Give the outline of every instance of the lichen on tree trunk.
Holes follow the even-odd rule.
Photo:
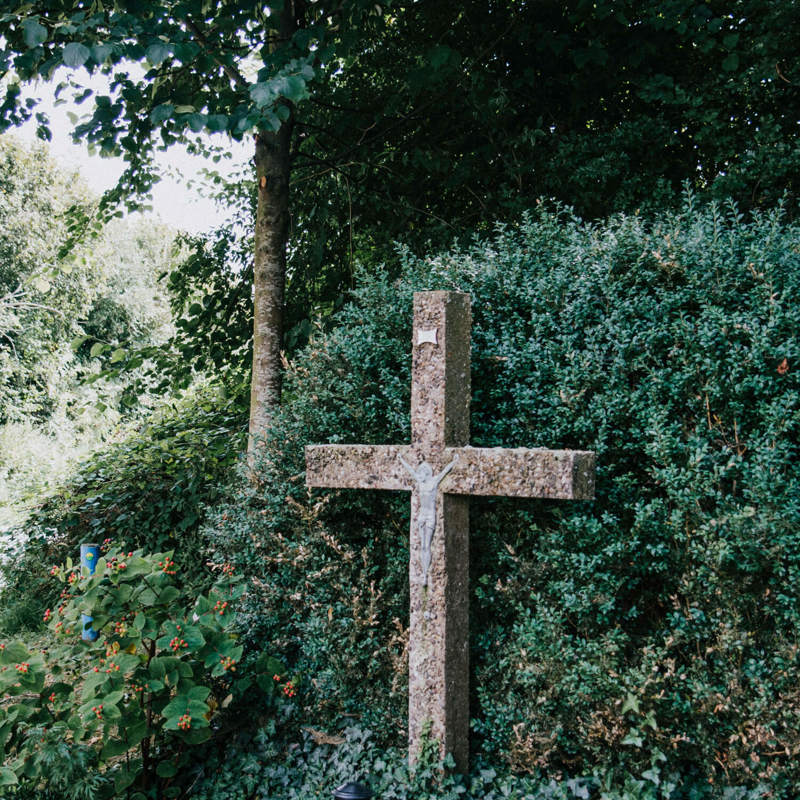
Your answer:
[[[248,450],[252,453],[260,437],[264,434],[273,411],[280,403],[282,376],[281,353],[286,261],[286,248],[289,218],[289,180],[292,121],[290,117],[277,132],[261,132],[255,138],[255,161],[258,190],[255,230],[253,362],[252,370]]]

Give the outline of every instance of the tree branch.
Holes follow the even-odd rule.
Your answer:
[[[249,83],[245,77],[233,66],[227,63],[217,55],[206,37],[197,25],[190,19],[190,18],[186,18],[186,27],[193,32],[197,40],[201,45],[216,62],[233,82],[244,88],[249,87]]]

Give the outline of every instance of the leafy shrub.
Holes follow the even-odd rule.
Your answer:
[[[206,580],[197,531],[206,505],[216,499],[220,483],[227,479],[231,466],[243,449],[246,418],[239,397],[227,397],[221,389],[210,387],[167,406],[90,458],[75,473],[64,488],[52,494],[32,514],[22,530],[13,532],[20,544],[3,566],[5,583],[0,600],[3,610],[1,627],[8,635],[24,628],[36,629],[46,606],[54,604],[46,566],[76,554],[81,541],[126,541],[149,552],[174,549],[185,566],[185,579],[200,586]]]
[[[20,790],[66,789],[68,782],[91,788],[91,798],[111,797],[126,791],[126,797],[144,799],[158,788],[158,797],[177,797],[182,793],[175,777],[192,761],[191,748],[209,739],[222,709],[232,702],[240,689],[235,680],[242,649],[231,631],[234,607],[243,587],[230,568],[222,569],[209,592],[193,599],[183,590],[172,552],[145,555],[141,549],[126,552],[124,547],[111,549],[97,561],[95,572],[75,569],[71,562],[51,570],[63,587],[57,611],[45,611],[56,640],[39,653],[19,643],[0,644],[0,739],[4,754],[0,785]],[[262,695],[276,692],[274,677],[284,671],[274,659],[257,678]],[[97,632],[95,642],[81,641],[80,632],[89,626]],[[91,766],[93,775],[76,777],[77,767]]]
[[[587,225],[563,210],[536,210],[514,226],[437,257],[419,258],[401,249],[402,274],[395,283],[367,275],[331,334],[319,334],[288,370],[287,402],[268,437],[258,485],[244,482],[209,516],[208,540],[252,577],[242,617],[250,643],[268,642],[314,679],[316,691],[303,698],[310,718],[321,722],[354,713],[389,745],[404,737],[408,499],[391,493],[305,490],[303,445],[313,442],[407,442],[409,438],[409,345],[413,290],[458,289],[472,296],[472,443],[477,446],[539,446],[593,449],[598,455],[597,500],[579,503],[478,498],[472,501],[472,579],[473,747],[495,762],[503,758],[519,773],[628,775],[651,785],[672,773],[690,785],[757,787],[766,781],[777,796],[800,782],[795,754],[800,752],[797,629],[800,618],[800,473],[795,469],[800,438],[798,229],[776,212],[743,219],[734,208],[698,207],[689,196],[681,210],[649,220],[633,215]]]
[[[391,800],[458,800],[507,798],[518,800],[588,800],[596,783],[593,779],[570,779],[559,784],[514,777],[507,773],[500,775],[492,768],[478,767],[471,776],[456,776],[434,758],[435,747],[427,748],[413,773],[409,772],[405,750],[395,748],[383,749],[377,746],[370,730],[350,726],[332,737],[314,729],[306,730],[301,740],[282,752],[276,750],[274,736],[262,729],[248,742],[240,741],[209,763],[204,779],[197,784],[191,796],[195,800],[301,800],[307,798],[330,798],[336,787],[356,779],[367,783],[377,798]]]
[[[578,800],[702,800],[713,795],[709,783],[684,784],[684,791],[677,789],[680,779],[677,774],[665,776],[658,784],[628,774],[611,774],[559,779],[515,775],[506,768],[497,768],[479,761],[466,776],[455,775],[448,768],[452,762],[439,763],[436,759],[437,747],[427,745],[414,773],[409,771],[404,748],[381,748],[369,730],[350,725],[334,735],[308,728],[287,747],[282,737],[287,728],[271,726],[248,738],[240,737],[207,762],[190,795],[193,800],[304,800],[308,798],[331,798],[334,789],[344,783],[356,780],[367,784],[378,800]],[[744,787],[730,787],[722,793],[725,800],[759,800],[770,796],[769,787],[761,786],[750,790]]]

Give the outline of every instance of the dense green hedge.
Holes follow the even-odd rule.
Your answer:
[[[48,573],[51,565],[76,556],[81,542],[110,539],[154,552],[175,549],[182,563],[186,580],[201,585],[207,580],[202,542],[198,532],[206,506],[220,497],[219,486],[230,477],[232,466],[244,448],[246,417],[240,398],[226,396],[222,390],[211,386],[183,400],[167,403],[143,422],[124,433],[81,465],[66,485],[55,491],[33,512],[21,530],[8,532],[13,541],[24,542],[14,555],[5,554],[0,595],[0,629],[8,634],[40,627],[43,609],[51,604],[53,587]]]
[[[800,282],[799,230],[774,213],[743,220],[734,209],[694,206],[689,198],[680,211],[651,221],[624,215],[600,224],[585,224],[563,211],[537,210],[518,224],[440,256],[423,259],[401,250],[402,276],[393,284],[368,275],[331,334],[320,334],[289,369],[286,406],[269,437],[258,486],[244,481],[214,512],[207,533],[213,546],[237,561],[253,580],[242,620],[252,645],[278,649],[308,677],[301,698],[312,723],[325,726],[353,713],[385,743],[402,743],[404,733],[408,499],[391,493],[305,490],[302,447],[309,442],[408,442],[411,302],[414,289],[457,288],[473,296],[473,445],[576,447],[598,452],[597,498],[583,503],[475,499],[472,504],[472,566],[473,748],[489,760],[554,777],[601,771],[607,776],[631,774],[653,787],[670,774],[680,786],[770,786],[779,794],[800,782],[800,662],[795,638],[800,618],[800,478],[798,470]]]

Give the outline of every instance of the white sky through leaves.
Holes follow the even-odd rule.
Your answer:
[[[252,145],[250,141],[237,142],[218,136],[212,142],[217,145],[227,145],[232,157],[215,163],[202,157],[189,154],[182,145],[174,145],[157,155],[162,180],[154,186],[152,200],[153,214],[172,227],[193,233],[206,231],[223,222],[226,216],[225,210],[217,208],[212,200],[202,197],[195,188],[187,186],[187,181],[199,178],[203,167],[213,168],[223,174],[234,171],[252,157]],[[49,144],[53,157],[66,169],[78,169],[94,192],[100,193],[113,186],[125,167],[122,158],[102,158],[97,155],[90,155],[85,144],[74,144],[70,135],[74,125],[68,116],[69,112],[83,114],[92,111],[91,99],[81,106],[68,102],[55,106],[53,97],[54,83],[35,86],[35,95],[41,100],[37,109],[46,113],[51,121],[52,140]],[[26,142],[33,142],[36,138],[37,123],[32,118],[28,123],[9,132]]]

